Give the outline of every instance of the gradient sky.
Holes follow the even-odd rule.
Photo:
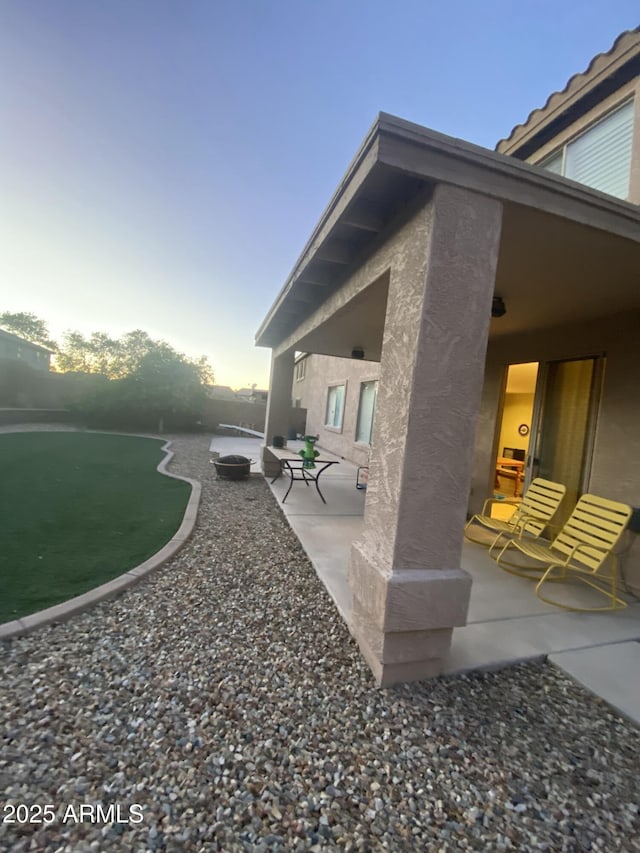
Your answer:
[[[619,33],[640,24],[638,0],[509,2],[497,0],[97,0],[0,0],[0,311],[30,311],[45,319],[54,338],[69,329],[118,335],[139,327],[191,356],[208,355],[220,385],[268,387],[270,351],[253,347],[254,335],[377,113],[384,111],[490,148],[599,52],[608,50]]]

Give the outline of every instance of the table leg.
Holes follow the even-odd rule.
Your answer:
[[[289,475],[290,479],[289,485],[285,494],[282,500],[283,505],[288,495],[291,490],[294,480],[294,470],[287,462],[283,460],[282,464],[283,470]]]
[[[293,485],[293,478],[291,478],[290,481],[289,485],[285,494],[282,500],[283,505]]]
[[[322,472],[330,466],[326,466],[319,470],[314,479],[315,483],[316,489],[323,503],[326,505],[326,501],[320,490],[319,485],[319,478]]]

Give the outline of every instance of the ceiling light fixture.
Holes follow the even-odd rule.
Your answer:
[[[491,316],[494,318],[500,318],[506,314],[506,308],[504,300],[501,296],[494,296],[492,301]]]

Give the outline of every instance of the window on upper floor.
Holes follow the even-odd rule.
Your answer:
[[[346,386],[342,384],[340,385],[330,386],[328,390],[326,411],[325,422],[325,426],[341,429],[343,421]]]
[[[306,370],[306,358],[299,361],[295,364],[295,368],[294,375],[296,381],[300,381],[305,378]]]
[[[630,100],[606,116],[545,160],[541,161],[539,165],[551,171],[622,199],[628,198],[631,165],[634,101]]]

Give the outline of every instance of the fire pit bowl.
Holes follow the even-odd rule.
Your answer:
[[[211,461],[215,466],[218,477],[234,480],[239,480],[247,477],[250,473],[250,467],[253,461],[241,455],[227,455]]]

